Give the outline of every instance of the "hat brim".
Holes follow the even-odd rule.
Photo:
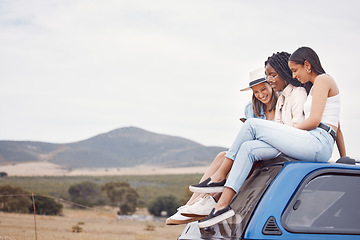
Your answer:
[[[248,87],[241,89],[239,90],[242,91],[246,91],[251,90],[252,87],[256,85],[261,83],[266,82],[266,79],[264,78],[262,78],[251,82]]]

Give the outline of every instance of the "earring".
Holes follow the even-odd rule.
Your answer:
[[[311,73],[311,69],[307,69],[307,73],[311,74],[309,73]]]

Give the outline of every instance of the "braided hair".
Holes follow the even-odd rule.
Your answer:
[[[278,52],[271,55],[273,56],[268,57],[267,61],[265,61],[265,65],[270,64],[281,78],[288,83],[296,87],[303,86],[306,90],[308,94],[312,86],[312,84],[306,83],[307,84],[302,84],[301,82],[296,79],[295,80],[292,76],[292,72],[288,65],[289,57],[290,59],[290,54],[286,52]]]

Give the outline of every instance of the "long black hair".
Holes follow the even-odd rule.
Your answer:
[[[322,66],[320,60],[318,56],[314,50],[308,47],[300,47],[294,53],[293,52],[289,58],[289,61],[292,61],[298,64],[304,65],[305,61],[308,61],[311,65],[311,70],[318,75],[325,73],[325,71]]]
[[[292,72],[288,65],[288,61],[289,61],[291,55],[289,53],[285,52],[279,52],[275,53],[271,56],[265,61],[265,68],[267,64],[270,64],[281,78],[288,83],[296,87],[303,86],[306,90],[307,94],[309,93],[312,86],[312,84],[310,83],[303,84],[299,81],[298,80],[293,78],[292,76]]]

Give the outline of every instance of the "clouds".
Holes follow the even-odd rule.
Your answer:
[[[185,1],[166,0],[138,1],[87,1],[83,0],[69,1],[7,1],[0,2],[0,63],[2,67],[0,75],[1,86],[0,91],[0,138],[14,140],[37,140],[55,142],[77,141],[114,128],[133,125],[152,131],[186,137],[207,145],[229,146],[241,125],[238,119],[243,115],[243,108],[250,99],[252,93],[240,93],[239,89],[247,84],[249,71],[262,65],[273,52],[282,51],[292,52],[299,46],[308,45],[317,51],[326,70],[336,79],[343,94],[342,103],[342,123],[345,139],[353,139],[360,133],[353,130],[354,120],[360,117],[351,97],[359,86],[359,80],[355,73],[360,50],[357,45],[360,39],[358,2],[347,0],[340,3],[329,1],[304,1],[300,4],[281,0],[251,2],[207,0]],[[356,147],[351,140],[347,142],[351,153],[356,151]]]

